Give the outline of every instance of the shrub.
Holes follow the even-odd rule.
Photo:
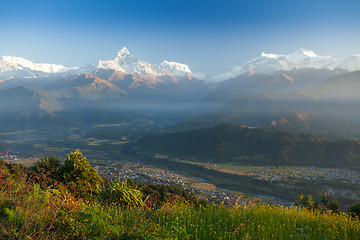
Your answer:
[[[300,194],[302,195],[298,196],[298,200],[295,203],[296,206],[299,206],[307,208],[309,210],[319,209],[319,204],[315,201],[313,199],[311,195],[306,195]]]
[[[76,196],[81,197],[88,200],[93,198],[98,193],[99,187],[102,184],[103,180],[96,170],[92,168],[90,164],[87,160],[82,154],[79,150],[77,150],[67,155],[67,157],[61,170],[64,182],[71,188],[73,188],[74,192]]]

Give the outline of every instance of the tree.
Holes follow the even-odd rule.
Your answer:
[[[62,168],[63,180],[68,186],[73,188],[75,195],[82,197],[86,199],[90,199],[94,197],[98,193],[100,184],[102,184],[103,180],[96,170],[92,168],[90,164],[87,160],[82,154],[79,150],[75,150],[75,151],[68,154],[66,159]]]

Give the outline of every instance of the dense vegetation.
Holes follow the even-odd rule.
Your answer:
[[[0,239],[7,239],[359,239],[360,223],[354,211],[354,217],[341,213],[335,213],[331,211],[310,210],[300,207],[283,207],[258,204],[237,205],[225,207],[224,205],[210,205],[191,196],[176,187],[149,185],[139,185],[133,182],[110,181],[100,177],[78,150],[68,155],[67,159],[63,162],[54,157],[45,158],[32,168],[0,162]],[[355,211],[358,205],[353,205]]]
[[[241,127],[230,125],[221,125],[216,127],[206,128],[184,132],[169,133],[162,135],[151,135],[143,137],[136,146],[136,148],[146,152],[160,152],[175,156],[180,156],[193,157],[203,160],[215,162],[226,162],[242,164],[255,165],[313,166],[328,167],[350,167],[359,166],[360,162],[360,142],[351,140],[339,140],[329,139],[312,135],[298,133],[276,132],[268,131],[261,128]]]

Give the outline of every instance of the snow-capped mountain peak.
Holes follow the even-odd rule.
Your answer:
[[[47,76],[51,74],[56,74],[60,73],[64,76],[69,76],[81,73],[90,73],[95,72],[99,69],[106,69],[118,71],[127,74],[132,74],[146,76],[152,79],[155,77],[170,76],[172,80],[177,77],[192,76],[196,78],[205,78],[205,75],[199,73],[193,74],[188,66],[188,65],[176,62],[167,61],[165,60],[157,66],[143,61],[132,55],[126,47],[123,47],[115,56],[112,60],[99,60],[85,65],[81,67],[67,68],[65,66],[61,65],[38,63],[34,63],[23,58],[17,57],[5,56],[0,58],[0,79],[39,77]]]
[[[295,53],[299,55],[303,55],[311,58],[317,57],[319,55],[316,55],[313,51],[308,49],[301,48],[299,49],[295,52]]]
[[[352,56],[338,61],[326,67],[330,68],[328,69],[345,69],[351,71],[359,71],[360,69],[360,54],[356,54]]]
[[[68,70],[69,69],[62,65],[51,64],[39,63],[34,63],[30,61],[20,57],[8,56],[3,56],[0,60],[0,72],[12,71],[25,69],[31,71],[37,71],[47,73],[52,73],[63,72]]]
[[[130,55],[130,54],[129,50],[125,47],[123,47],[117,54],[117,56],[122,57],[127,56],[125,55]]]
[[[126,47],[123,47],[117,54],[113,60],[102,61],[102,60],[99,61],[97,66],[95,67],[102,69],[110,69],[131,74],[140,74],[147,75],[145,74],[157,75],[161,75],[159,67],[153,66],[150,63],[144,62],[133,56]]]
[[[68,70],[75,70],[75,68],[68,68],[62,65],[51,64],[41,63],[34,63],[26,59],[20,57],[8,56],[4,56],[0,58],[0,79],[5,80],[15,78],[19,79],[39,77],[46,76],[53,74],[65,74],[72,71]]]
[[[319,56],[312,51],[307,49],[301,48],[291,54],[284,55],[288,62],[287,66],[283,68],[277,70],[286,70],[306,68],[311,68],[320,69],[325,67],[323,66],[336,62],[336,58],[334,58],[330,56]]]
[[[279,54],[270,54],[263,52],[261,53],[261,57],[266,58],[277,59],[282,57],[286,57],[288,59],[295,59],[314,58],[318,57],[312,50],[304,49],[305,48],[301,48],[299,49],[293,53],[285,55]],[[255,60],[257,59],[252,59]]]
[[[275,54],[268,54],[264,52],[262,52],[261,55],[261,57],[267,58],[271,58],[275,59],[279,57],[281,55]]]
[[[123,47],[117,54],[115,58],[112,60],[110,61],[115,62],[116,62],[120,65],[129,64],[140,64],[141,61],[137,58],[132,55],[126,47]],[[102,61],[105,62],[109,62],[107,61]]]
[[[113,60],[103,61],[100,60],[95,68],[108,69],[112,69],[118,71],[124,72],[130,74],[137,74],[146,75],[148,74],[158,76],[172,75],[173,76],[184,76],[192,73],[187,65],[175,62],[169,62],[165,60],[159,65],[153,65],[149,63],[140,60],[132,55],[126,47],[123,47],[117,54]]]
[[[175,62],[171,62],[164,60],[160,65],[160,67],[167,71],[168,71],[173,74],[176,75],[182,76],[186,75],[191,74],[191,71],[189,67],[185,64]]]
[[[266,73],[270,73],[283,70],[288,71],[293,69],[312,68],[316,69],[327,68],[337,68],[335,67],[337,59],[330,56],[319,56],[311,50],[303,48],[301,48],[290,54],[270,54],[262,52],[260,57],[248,61],[242,65],[234,67],[232,71],[216,76],[211,79],[214,81],[220,81],[235,77],[242,74]]]

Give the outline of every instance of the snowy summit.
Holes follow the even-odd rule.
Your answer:
[[[62,65],[40,63],[34,63],[30,61],[20,57],[8,56],[3,56],[0,60],[0,77],[4,79],[15,77],[19,77],[21,78],[41,76],[49,74],[62,73],[67,71],[71,69],[66,67]]]
[[[315,69],[334,69],[339,68],[351,71],[360,70],[360,59],[359,55],[355,55],[347,59],[339,60],[330,56],[319,56],[312,51],[308,49],[301,48],[293,53],[284,55],[282,54],[270,54],[262,52],[261,56],[244,63],[243,65],[237,66],[232,69],[232,71],[212,77],[211,80],[215,82],[233,78],[237,76],[242,74],[267,73],[271,73],[282,70],[288,71],[294,69],[312,68]]]
[[[278,54],[262,52],[259,57],[246,62],[242,65],[234,67],[231,71],[212,77],[208,77],[202,73],[192,73],[188,65],[181,63],[165,60],[158,65],[145,62],[132,55],[126,47],[123,47],[112,60],[100,60],[82,67],[68,68],[62,65],[42,63],[34,63],[21,57],[3,56],[0,60],[0,79],[41,77],[56,74],[60,74],[65,76],[69,76],[81,73],[88,73],[94,72],[99,69],[110,69],[129,74],[142,75],[157,77],[165,76],[178,77],[190,76],[199,79],[207,79],[214,82],[230,79],[242,74],[246,74],[250,75],[258,73],[270,74],[277,71],[289,71],[293,69],[302,69],[306,68],[321,69],[342,69],[350,71],[355,71],[360,70],[360,53],[345,59],[339,60],[330,56],[319,56],[309,49],[301,48],[290,54]]]
[[[182,76],[186,75],[191,74],[191,71],[187,65],[181,63],[173,62],[169,62],[165,60],[159,65],[153,65],[149,63],[140,60],[132,55],[126,47],[123,47],[117,54],[113,60],[103,61],[100,60],[98,63],[97,68],[108,69],[112,69],[118,71],[125,72],[131,74],[137,74],[161,76],[169,75]]]

